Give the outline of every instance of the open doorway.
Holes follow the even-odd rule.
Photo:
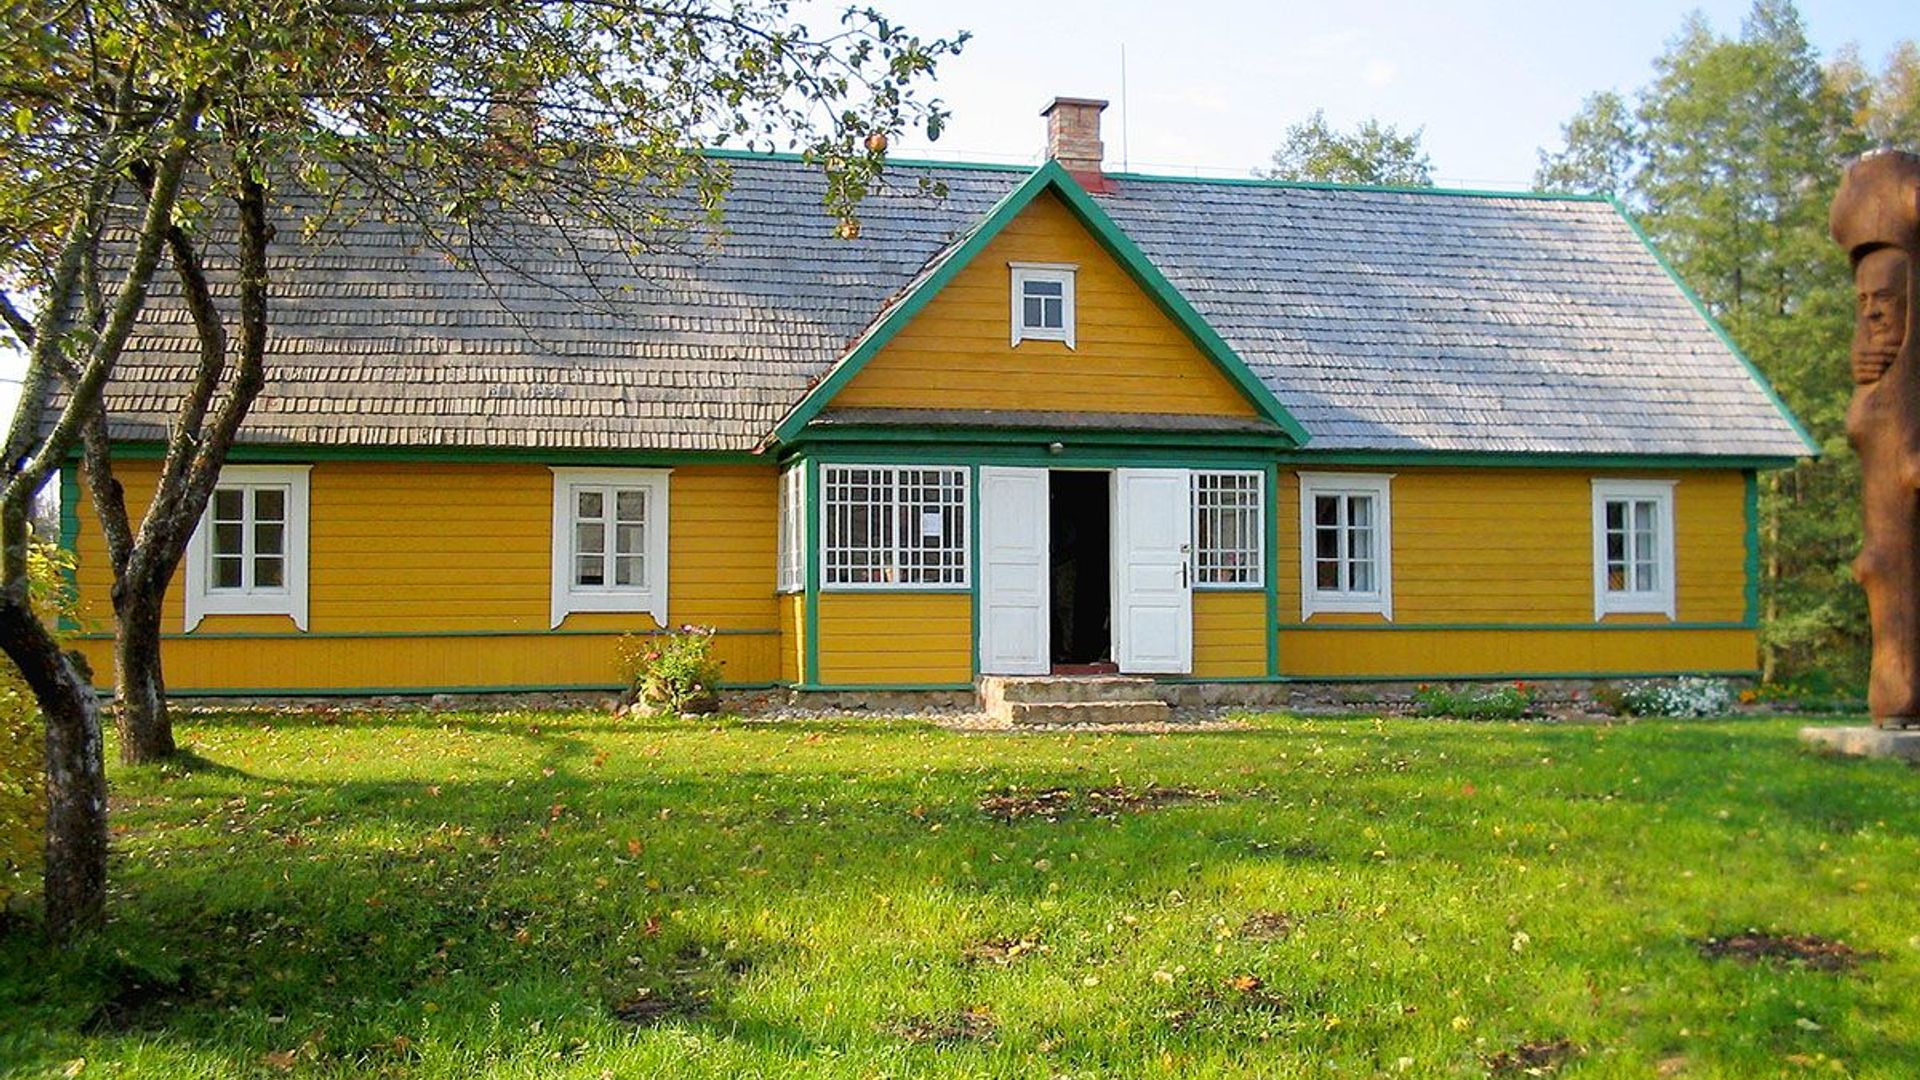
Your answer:
[[[1110,669],[1111,665],[1111,514],[1110,474],[1105,472],[1054,470],[1049,473],[1050,543],[1051,661],[1056,668]]]

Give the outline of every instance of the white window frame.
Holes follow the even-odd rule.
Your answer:
[[[777,593],[795,593],[805,590],[806,465],[796,463],[779,474],[778,511]]]
[[[972,533],[975,494],[969,467],[946,464],[869,464],[854,462],[834,462],[819,464],[821,472],[819,506],[813,511],[819,515],[820,543],[815,556],[821,590],[837,592],[886,591],[901,592],[943,592],[966,591],[972,587],[973,554]],[[904,581],[834,582],[830,560],[832,528],[830,517],[833,510],[829,496],[835,484],[834,474],[842,470],[863,470],[891,474],[889,507],[897,516],[899,508],[899,474],[906,471],[938,471],[958,473],[960,494],[959,553],[959,580],[946,582]],[[902,564],[899,554],[903,549],[896,516],[892,567],[898,572]]]
[[[1391,474],[1327,473],[1302,473],[1298,473],[1300,500],[1301,617],[1304,622],[1320,612],[1381,614],[1387,621],[1393,621]],[[1375,591],[1363,593],[1318,589],[1315,559],[1315,499],[1320,496],[1346,496],[1369,495],[1375,499]]]
[[[660,627],[667,627],[669,528],[669,469],[654,469],[553,467],[552,562],[551,627],[557,628],[574,612],[649,613]],[[639,489],[647,492],[644,557],[647,581],[646,587],[608,585],[583,587],[574,583],[575,491],[585,488]],[[612,547],[611,529],[606,542]]]
[[[1594,607],[1596,622],[1611,614],[1661,614],[1671,619],[1677,618],[1676,602],[1675,493],[1677,480],[1629,480],[1596,478],[1592,482],[1592,524]],[[1655,566],[1658,580],[1655,590],[1612,590],[1608,588],[1606,540],[1606,504],[1617,500],[1651,501],[1656,504]]]
[[[1194,547],[1193,561],[1195,569],[1194,590],[1201,591],[1263,590],[1265,586],[1267,516],[1266,497],[1266,473],[1259,470],[1197,469],[1191,473],[1192,532]],[[1252,480],[1253,502],[1251,509],[1254,521],[1252,552],[1252,576],[1249,580],[1232,582],[1208,582],[1201,579],[1200,571],[1203,553],[1200,546],[1202,508],[1200,497],[1202,477],[1229,477]]]
[[[1010,262],[1011,273],[1011,344],[1017,346],[1024,340],[1047,340],[1063,342],[1070,350],[1077,344],[1076,321],[1075,284],[1077,264]],[[1024,324],[1024,285],[1030,281],[1056,282],[1062,285],[1062,324],[1061,328],[1029,327]]]
[[[289,617],[300,631],[308,630],[309,465],[230,465],[222,469],[215,489],[248,488],[247,507],[253,506],[253,489],[280,488],[286,493],[285,508],[283,586],[275,588],[213,588],[211,522],[215,501],[212,495],[185,549],[184,628],[191,633],[207,615],[281,615]]]

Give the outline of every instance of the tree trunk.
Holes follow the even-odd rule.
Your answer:
[[[151,763],[172,757],[176,750],[166,699],[161,654],[161,601],[133,588],[121,606],[115,643],[116,684],[118,699],[116,722],[120,738],[121,763],[132,765]]]
[[[0,640],[34,692],[45,722],[47,814],[45,828],[43,894],[48,932],[57,940],[69,940],[103,923],[106,893],[107,843],[107,792],[98,700],[88,680],[31,611],[18,604],[0,603]]]

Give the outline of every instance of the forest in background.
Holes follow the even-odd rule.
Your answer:
[[[1842,426],[1851,390],[1847,359],[1854,318],[1853,283],[1846,256],[1827,236],[1828,210],[1847,160],[1880,145],[1920,151],[1920,47],[1908,39],[1883,58],[1866,58],[1850,47],[1824,57],[1810,44],[1800,12],[1787,0],[1758,0],[1735,35],[1721,35],[1696,12],[1653,63],[1653,78],[1630,93],[1594,93],[1563,127],[1563,145],[1542,151],[1534,185],[1541,190],[1607,193],[1621,202],[1805,425],[1822,449],[1821,458],[1762,475],[1762,646],[1765,677],[1815,690],[1864,684],[1869,642],[1864,595],[1851,579],[1850,564],[1859,547],[1859,471]]]

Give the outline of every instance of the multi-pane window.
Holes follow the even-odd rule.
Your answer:
[[[573,586],[577,589],[646,589],[647,583],[648,488],[642,487],[623,487],[611,485],[576,485],[573,490]]]
[[[571,611],[647,612],[664,626],[666,586],[667,474],[664,470],[630,469],[554,469],[553,564],[552,625],[558,626]]]
[[[1674,614],[1674,568],[1672,523],[1673,483],[1662,481],[1594,480],[1595,602],[1596,618],[1612,613],[1645,613]]]
[[[1305,619],[1318,611],[1379,613],[1392,618],[1389,477],[1352,474],[1301,474],[1302,615]]]
[[[796,465],[781,474],[778,498],[778,561],[777,590],[785,592],[797,591],[804,588],[804,534],[805,468]]]
[[[286,559],[288,488],[278,484],[218,486],[209,501],[213,530],[207,550],[211,563],[208,588],[215,591],[282,592],[286,589]]]
[[[1227,472],[1197,471],[1192,474],[1196,583],[1200,587],[1263,586],[1264,545],[1263,476],[1258,472]]]
[[[827,586],[880,587],[959,587],[968,584],[968,497],[966,468],[942,467],[825,466],[822,479],[822,581]]]
[[[308,467],[302,466],[230,466],[223,471],[185,554],[186,629],[192,630],[208,614],[287,615],[303,630],[306,622],[306,584]]]
[[[1064,342],[1071,348],[1075,343],[1074,308],[1075,267],[1069,265],[1016,263],[1011,265],[1012,287],[1012,343],[1017,345],[1024,340],[1052,340]]]

